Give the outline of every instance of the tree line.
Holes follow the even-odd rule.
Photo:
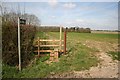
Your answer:
[[[73,32],[86,33],[91,33],[91,29],[90,28],[86,28],[74,27],[65,27],[67,28],[63,27],[62,28],[63,32],[65,30],[68,32]],[[37,29],[40,31],[49,32],[59,32],[60,30],[59,26],[41,26]]]

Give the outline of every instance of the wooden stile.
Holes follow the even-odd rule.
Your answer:
[[[53,61],[58,61],[59,53],[60,51],[60,53],[63,52],[64,52],[65,55],[66,53],[66,29],[64,32],[64,40],[62,40],[62,27],[60,27],[60,39],[58,40],[54,39],[56,40],[53,40],[49,39],[51,40],[45,39],[40,39],[39,36],[37,40],[34,41],[37,41],[37,45],[34,46],[39,48],[37,49],[39,50],[35,50],[34,52],[38,52],[38,58],[40,56],[40,52],[50,52],[50,60]],[[50,50],[40,50],[41,47],[52,47],[53,48],[58,47],[58,49]],[[48,45],[44,44],[40,44],[40,42],[52,42],[52,44],[46,44]],[[59,42],[59,44],[55,44],[55,42]],[[64,50],[62,50],[62,48],[64,45]],[[64,44],[61,43],[64,42]]]

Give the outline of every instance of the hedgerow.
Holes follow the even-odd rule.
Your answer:
[[[7,21],[6,22],[2,22],[2,55],[3,63],[13,66],[19,65],[18,64],[18,28],[16,23],[13,24],[13,22]],[[33,40],[36,32],[36,28],[35,26],[27,25],[21,25],[20,28],[20,33],[21,49],[21,57],[22,65],[25,66],[30,60],[32,56],[33,48]]]

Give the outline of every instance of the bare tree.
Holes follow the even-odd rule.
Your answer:
[[[12,6],[8,8],[8,6],[7,6],[3,3],[2,2],[0,6],[1,12],[1,13],[3,20],[2,21],[6,22],[7,21],[15,23],[17,23],[17,18],[20,17],[26,19],[27,24],[32,25],[39,26],[40,24],[40,20],[37,18],[39,17],[37,17],[33,14],[29,14],[25,13],[25,6],[24,6],[23,10],[18,2],[17,7],[17,8]],[[16,11],[16,9],[17,9],[17,10]]]

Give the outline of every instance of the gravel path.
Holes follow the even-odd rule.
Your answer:
[[[76,76],[75,77],[81,78],[79,77],[86,78],[118,78],[118,61],[112,61],[111,57],[110,57],[105,53],[100,53],[98,56],[101,61],[97,67],[91,67],[90,70],[80,71],[74,71],[74,73],[72,73]]]
[[[107,55],[107,54],[106,52],[110,50],[112,51],[117,50],[117,45],[112,44],[106,45],[102,45],[105,43],[101,42],[96,42],[90,41],[86,41],[84,45],[85,45],[89,47],[95,47],[100,50],[99,51],[96,55],[95,53],[96,57],[100,60],[100,62],[97,67],[92,67],[88,70],[81,71],[77,71],[69,72],[68,74],[68,72],[61,74],[51,75],[50,78],[118,78],[118,61],[116,60],[113,61],[111,57]]]

